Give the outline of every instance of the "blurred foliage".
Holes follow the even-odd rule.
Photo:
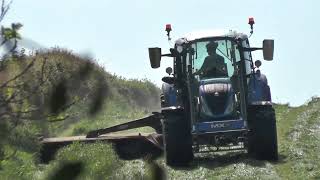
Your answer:
[[[2,36],[5,42],[6,41],[12,39],[21,39],[21,35],[18,33],[18,29],[19,31],[23,25],[20,23],[12,23],[10,28],[2,26],[1,29]]]

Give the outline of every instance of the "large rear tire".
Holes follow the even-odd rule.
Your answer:
[[[163,132],[164,148],[164,152],[166,163],[170,166],[187,166],[193,160],[192,137],[190,123],[184,117],[183,113],[171,112],[164,117],[166,117],[162,122]]]
[[[248,110],[248,121],[250,129],[248,140],[248,153],[257,159],[262,160],[269,160],[274,161],[278,160],[278,151],[277,138],[276,121],[275,112],[272,106],[251,106]]]

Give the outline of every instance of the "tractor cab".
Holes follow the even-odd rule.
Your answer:
[[[190,117],[194,133],[209,133],[227,130],[242,129],[246,129],[245,118],[245,108],[241,108],[241,100],[246,98],[241,96],[241,86],[244,76],[252,73],[251,57],[249,52],[240,51],[242,47],[249,47],[248,39],[246,35],[234,32],[235,31],[221,32],[213,31],[215,32],[198,33],[200,32],[191,33],[177,40],[174,48],[180,56],[174,59],[174,76],[178,79],[184,80],[187,90],[186,90],[189,101],[186,103],[186,101],[178,98],[177,104],[188,104]],[[248,61],[240,61],[245,58]]]
[[[231,79],[236,77],[235,73],[239,71],[236,66],[239,61],[240,63],[240,53],[237,44],[232,39],[224,38],[206,38],[204,39],[198,39],[190,43],[189,45],[191,49],[186,58],[187,66],[191,66],[190,78],[193,83],[191,85],[192,93],[197,102],[196,106],[196,118],[201,122],[222,120],[234,118],[239,118],[240,114],[239,102],[236,100],[240,99],[236,97],[236,90],[231,83]]]

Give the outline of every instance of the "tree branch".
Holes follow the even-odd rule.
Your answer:
[[[11,82],[17,79],[27,72],[33,65],[36,59],[34,58],[30,64],[22,71],[17,75],[0,86],[0,89],[5,87]]]
[[[1,4],[0,19],[0,23],[2,21],[10,8],[10,7],[12,3],[12,1],[11,1],[7,4],[6,5],[5,0],[2,0]]]

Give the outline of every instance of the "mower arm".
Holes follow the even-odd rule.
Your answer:
[[[162,117],[161,113],[157,112],[155,112],[151,115],[140,119],[135,120],[125,123],[102,129],[94,130],[89,132],[86,136],[86,138],[93,138],[97,137],[102,134],[105,134],[113,132],[121,131],[125,130],[132,129],[149,126],[156,130],[157,134],[161,132],[161,124],[160,120]]]

